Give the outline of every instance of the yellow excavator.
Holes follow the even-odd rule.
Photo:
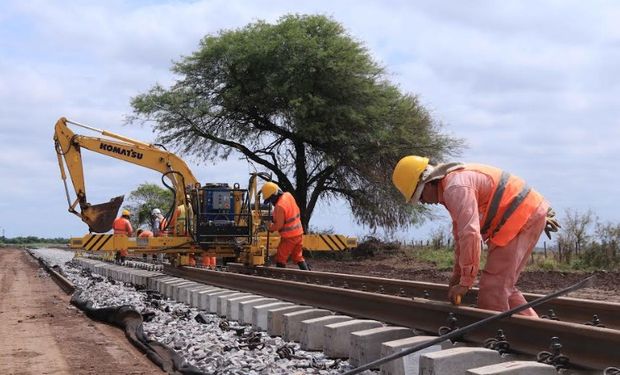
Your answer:
[[[231,186],[227,183],[200,183],[182,159],[160,146],[139,141],[61,117],[55,124],[54,142],[70,212],[81,218],[88,225],[90,233],[80,238],[71,238],[70,246],[77,250],[112,252],[123,249],[135,254],[166,253],[173,262],[180,265],[189,264],[193,254],[222,257],[249,265],[263,265],[268,255],[274,255],[280,236],[266,233],[264,219],[269,215],[268,208],[261,206],[260,192],[257,187],[258,179],[267,181],[271,179],[266,173],[251,173],[247,189],[241,188],[238,183]],[[160,237],[134,238],[123,235],[104,234],[112,229],[112,224],[123,201],[123,196],[112,198],[109,202],[92,205],[87,200],[81,150],[87,150],[157,171],[162,174],[162,182],[173,191],[174,201],[167,214],[168,236]],[[312,234],[304,236],[304,248],[313,251],[338,251],[357,247],[357,238],[341,235]],[[75,134],[68,125],[87,129],[103,136],[97,137]],[[68,170],[76,197],[72,201],[67,182],[66,170]]]

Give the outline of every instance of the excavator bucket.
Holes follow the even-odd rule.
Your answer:
[[[82,219],[89,227],[90,232],[100,233],[104,233],[112,229],[113,223],[117,215],[117,213],[124,200],[124,196],[113,197],[109,202],[95,205],[90,205],[82,210]]]

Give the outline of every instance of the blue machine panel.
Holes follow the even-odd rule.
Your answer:
[[[234,198],[232,189],[229,187],[215,187],[213,188],[204,188],[204,208],[203,212],[207,217],[208,220],[217,221],[234,221]]]

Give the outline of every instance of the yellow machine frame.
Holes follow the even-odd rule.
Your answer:
[[[277,234],[267,234],[263,220],[265,213],[261,211],[257,177],[265,177],[258,173],[252,173],[247,191],[251,198],[252,207],[244,207],[252,217],[251,240],[240,248],[236,245],[222,244],[215,244],[207,249],[200,248],[190,236],[155,237],[147,238],[133,238],[121,235],[91,233],[109,231],[122,201],[122,197],[113,198],[110,202],[96,205],[92,205],[87,201],[81,153],[81,148],[157,171],[166,176],[172,183],[175,189],[175,205],[186,209],[186,229],[195,226],[193,209],[188,192],[201,186],[185,162],[176,155],[156,146],[62,118],[56,122],[54,139],[61,175],[65,188],[69,211],[79,217],[88,225],[91,232],[80,238],[71,238],[70,247],[79,250],[108,253],[123,249],[135,254],[165,253],[177,259],[178,263],[183,264],[188,260],[187,254],[200,254],[208,256],[233,257],[239,262],[249,265],[263,265],[266,257],[275,253],[280,239]],[[303,245],[305,249],[313,251],[341,251],[357,246],[357,238],[340,235],[309,234],[304,236]],[[68,126],[69,123],[98,133],[108,138],[101,138],[75,134]],[[65,165],[69,172],[76,196],[75,200],[71,200],[66,178]],[[235,198],[235,214],[242,211],[240,199]],[[248,225],[241,216],[237,225]],[[79,204],[80,212],[75,209]]]

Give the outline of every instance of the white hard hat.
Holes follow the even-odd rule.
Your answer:
[[[161,214],[161,213],[160,209],[156,208],[153,209],[151,214],[153,215],[157,215]]]

